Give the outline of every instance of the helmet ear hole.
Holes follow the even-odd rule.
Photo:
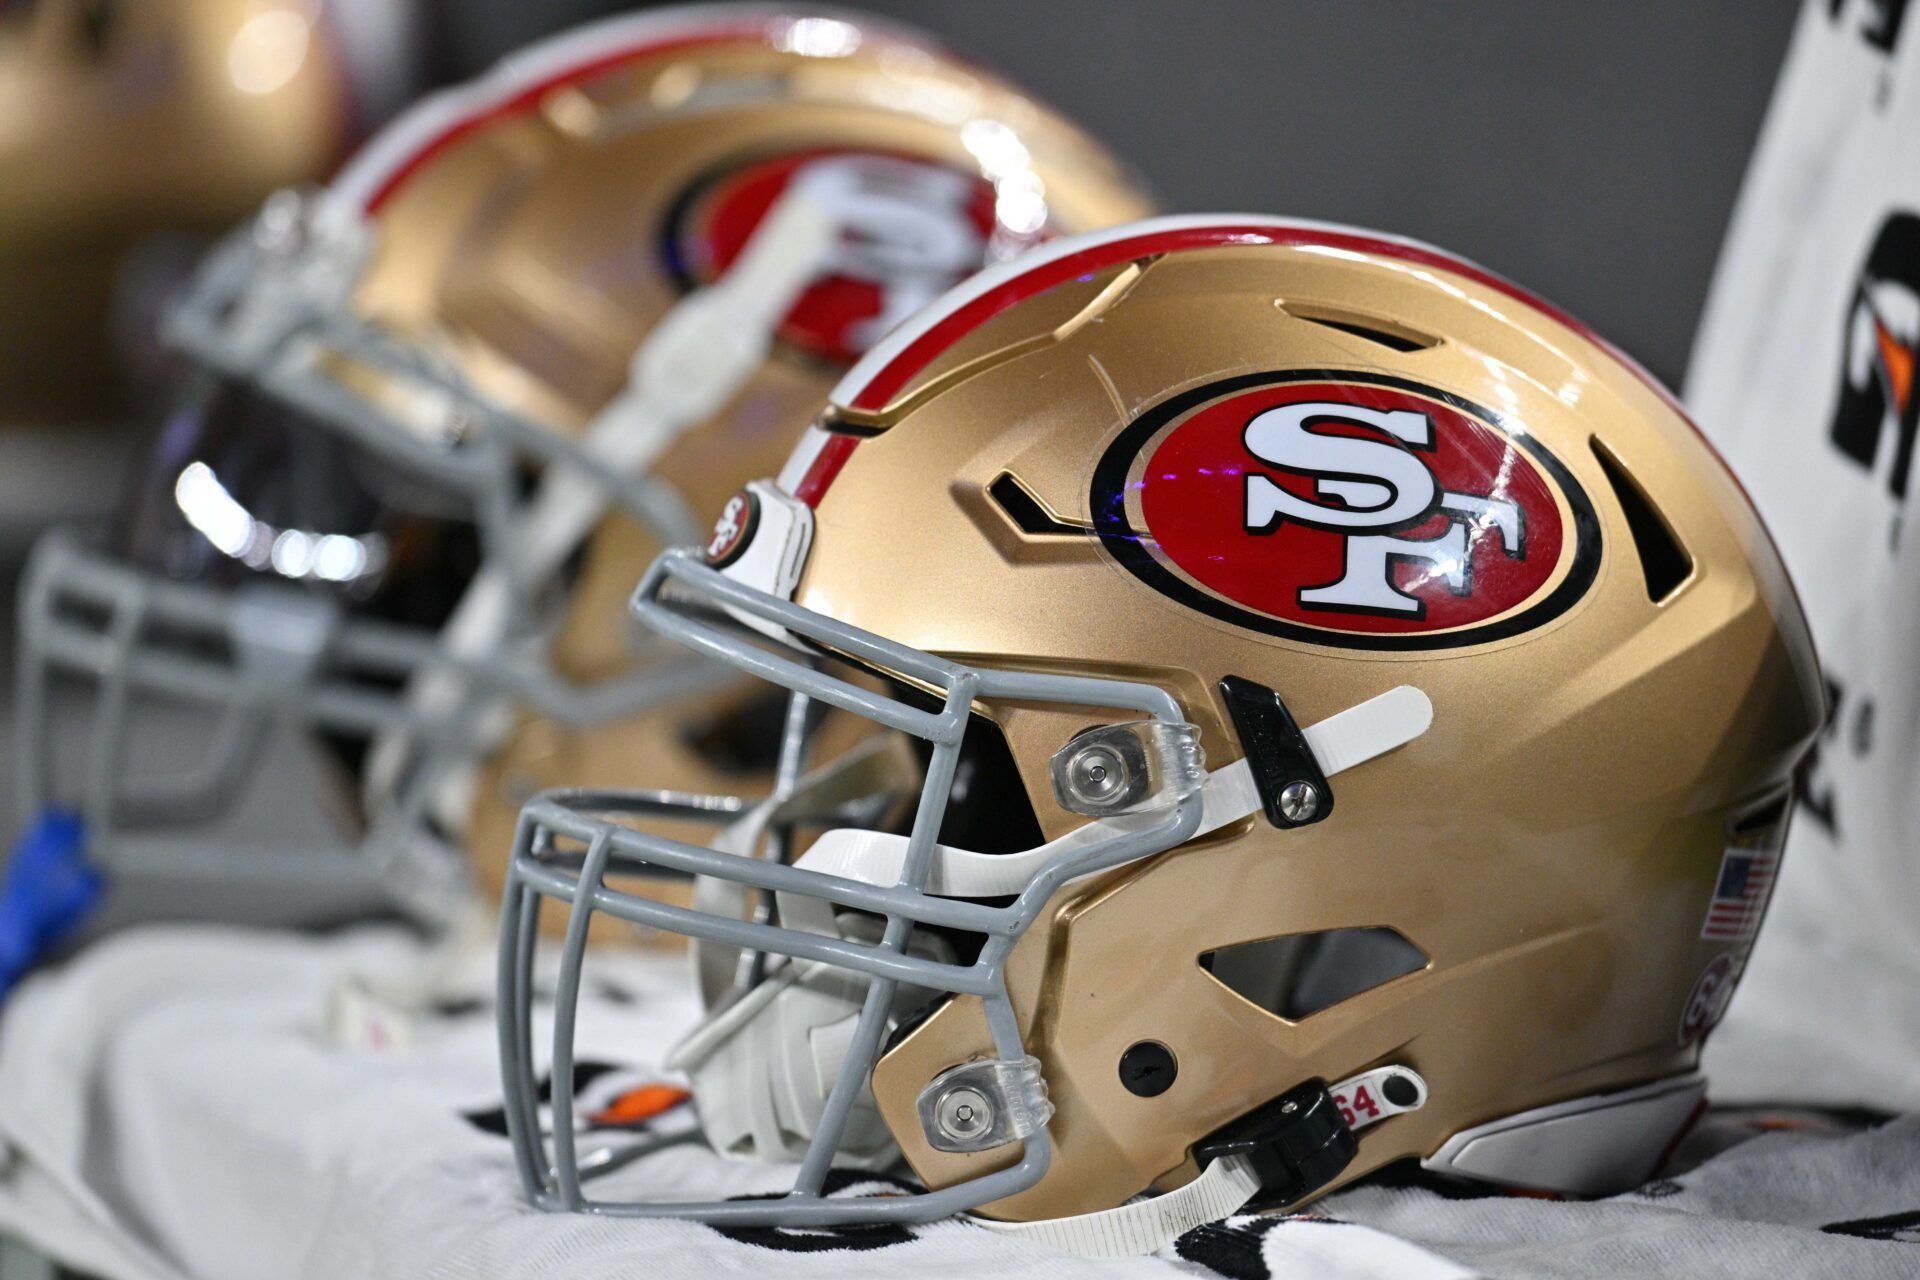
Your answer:
[[[1431,959],[1393,928],[1375,926],[1297,934],[1243,943],[1201,954],[1200,967],[1232,991],[1271,1014],[1289,1021],[1300,1021],[1400,977],[1426,968]]]
[[[1178,1072],[1177,1057],[1167,1046],[1157,1041],[1144,1040],[1131,1045],[1121,1057],[1118,1068],[1119,1078],[1128,1092],[1138,1097],[1156,1097],[1166,1092],[1175,1082]]]

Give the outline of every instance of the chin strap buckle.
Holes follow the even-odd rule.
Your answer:
[[[1356,1130],[1388,1116],[1419,1109],[1427,1100],[1427,1084],[1412,1068],[1394,1063],[1350,1078],[1330,1087],[1318,1079],[1303,1083],[1217,1131],[1192,1148],[1201,1174],[1175,1191],[1132,1201],[1112,1209],[1070,1217],[1019,1222],[974,1218],[977,1224],[1002,1234],[1041,1242],[1083,1257],[1118,1258],[1153,1254],[1193,1228],[1243,1212],[1295,1203],[1325,1187],[1349,1167],[1357,1152]]]
[[[1265,815],[1274,827],[1287,829],[1310,825],[1326,819],[1334,808],[1334,795],[1322,765],[1308,739],[1277,692],[1252,680],[1230,675],[1223,678],[1219,686],[1245,754]]]
[[[1203,1170],[1215,1160],[1237,1157],[1250,1167],[1260,1184],[1249,1205],[1258,1208],[1293,1203],[1313,1193],[1343,1172],[1358,1151],[1353,1127],[1344,1119],[1336,1099],[1324,1082],[1314,1079],[1297,1086],[1219,1130],[1193,1147],[1194,1157]]]

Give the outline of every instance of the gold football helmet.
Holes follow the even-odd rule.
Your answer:
[[[1146,200],[1109,154],[1042,105],[914,32],[843,14],[728,5],[659,10],[590,25],[531,47],[476,81],[426,98],[371,141],[323,192],[280,195],[210,260],[168,326],[197,371],[156,444],[144,491],[112,549],[55,536],[38,549],[25,586],[23,749],[29,805],[78,804],[90,849],[120,880],[150,876],[201,888],[184,909],[324,919],[371,895],[432,919],[465,902],[463,847],[489,851],[496,890],[520,802],[551,782],[630,783],[634,759],[656,761],[665,790],[751,796],[772,786],[772,759],[756,730],[785,711],[718,664],[663,655],[620,624],[634,566],[671,541],[699,541],[692,515],[782,459],[834,377],[884,330],[967,274],[1054,236],[1140,215]],[[267,731],[290,721],[309,733],[340,777],[345,838],[303,847],[283,812],[236,833],[251,784],[279,769]],[[63,758],[51,732],[49,678],[63,672],[98,682],[82,752]],[[127,716],[140,699],[191,707],[193,719]],[[161,772],[138,740],[143,726],[163,732]]]
[[[730,502],[705,555],[672,550],[655,561],[633,600],[641,622],[789,691],[794,719],[823,703],[919,743],[925,781],[910,821],[863,826],[807,784],[731,819],[710,848],[644,835],[602,817],[615,800],[553,793],[526,808],[502,925],[502,1038],[521,1175],[544,1206],[764,1224],[922,1219],[973,1208],[997,1226],[1095,1253],[1141,1250],[1248,1203],[1296,1204],[1394,1161],[1516,1186],[1595,1194],[1643,1179],[1700,1107],[1699,1045],[1729,998],[1764,908],[1796,763],[1822,720],[1822,695],[1806,625],[1778,556],[1742,491],[1665,390],[1573,319],[1476,266],[1406,240],[1322,225],[1239,216],[1166,218],[1060,241],[971,279],[876,346],[849,373],[785,470]],[[794,1195],[714,1204],[609,1203],[574,1160],[565,1034],[552,1044],[554,1145],[542,1138],[530,1047],[532,938],[542,903],[559,903],[576,940],[599,913],[690,934],[703,970],[742,978],[707,988],[708,1016],[667,1059],[687,1073],[716,1151],[801,1165]],[[898,1151],[928,1190],[872,1200],[822,1196],[830,1162],[883,1168]],[[649,865],[697,873],[702,899],[689,911],[623,894],[605,879]],[[785,745],[788,772],[832,780],[836,767],[796,734]],[[559,999],[576,998],[584,950],[564,955]],[[796,860],[765,855],[798,827],[812,840]]]
[[[409,6],[346,0],[7,0],[0,4],[0,423],[11,436],[8,470],[45,476],[42,454],[69,458],[86,475],[101,474],[99,428],[127,415],[127,375],[152,343],[142,325],[197,251],[279,186],[321,177],[371,124],[395,107],[411,76]],[[3,490],[6,524],[18,524],[49,505],[43,493],[16,481]]]

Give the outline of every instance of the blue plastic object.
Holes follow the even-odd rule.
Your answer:
[[[0,875],[0,1001],[41,956],[73,934],[95,909],[105,888],[100,872],[87,861],[84,852],[84,825],[77,814],[59,810],[47,810],[22,830]]]

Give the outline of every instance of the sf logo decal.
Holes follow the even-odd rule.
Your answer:
[[[781,339],[791,348],[830,363],[850,363],[881,335],[979,268],[1002,229],[997,222],[995,188],[978,175],[907,156],[868,151],[816,150],[771,155],[739,164],[698,183],[674,204],[663,248],[684,288],[716,280],[738,257],[767,213],[788,186],[801,186],[834,212],[843,234],[819,279],[801,295],[782,326]],[[1047,238],[1043,224],[1016,238],[1022,244]]]
[[[983,263],[987,237],[969,214],[979,192],[979,179],[953,170],[884,156],[840,157],[814,161],[792,179],[834,211],[846,231],[826,268],[828,273],[870,286],[878,295],[877,311],[849,322],[844,333],[848,344],[861,351]]]
[[[1576,603],[1596,576],[1600,550],[1597,521],[1585,493],[1564,465],[1526,432],[1443,391],[1384,375],[1296,371],[1229,379],[1182,394],[1140,416],[1112,443],[1095,472],[1091,504],[1102,543],[1127,570],[1179,602],[1227,621],[1266,633],[1350,648],[1433,649],[1500,638],[1542,625]]]
[[[1440,581],[1454,596],[1471,596],[1474,549],[1469,543],[1490,527],[1506,556],[1525,560],[1525,514],[1517,501],[1445,490],[1415,451],[1430,453],[1435,447],[1432,415],[1414,410],[1379,410],[1351,404],[1307,402],[1264,409],[1249,422],[1242,436],[1248,452],[1269,466],[1311,481],[1311,497],[1299,494],[1262,473],[1245,476],[1244,527],[1248,533],[1271,534],[1286,521],[1342,535],[1345,553],[1341,577],[1329,584],[1299,588],[1295,598],[1304,609],[1424,617],[1424,599],[1396,585],[1395,564],[1423,565],[1421,581]],[[1408,446],[1400,449],[1380,440],[1315,432],[1313,424],[1345,422],[1369,427]],[[1403,532],[1426,523],[1437,510],[1446,517],[1446,530],[1437,537],[1413,539]]]

